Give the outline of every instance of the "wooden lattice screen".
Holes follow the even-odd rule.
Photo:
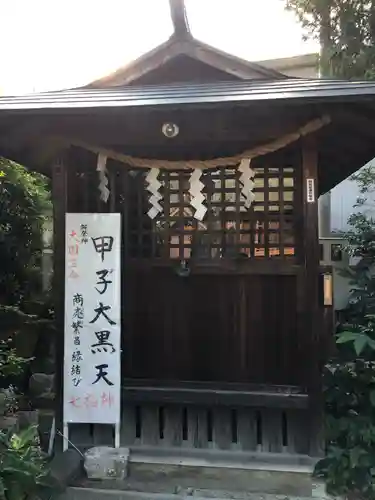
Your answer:
[[[232,168],[223,168],[212,171],[205,171],[201,179],[205,186],[203,190],[207,212],[203,222],[194,219],[194,208],[190,206],[189,183],[190,172],[178,171],[161,171],[160,176],[163,211],[155,220],[151,221],[146,214],[149,208],[147,193],[145,189],[145,172],[141,170],[130,171],[130,188],[129,246],[130,256],[134,258],[144,257],[177,259],[182,260],[193,258],[211,259],[228,257],[283,258],[294,256],[298,253],[296,249],[296,172],[293,166],[264,166],[255,167],[255,201],[250,209],[245,208],[245,198],[241,192],[240,172]]]
[[[297,265],[304,257],[301,240],[303,226],[300,154],[290,154],[270,155],[252,163],[255,174],[255,201],[249,210],[245,209],[238,172],[231,168],[204,172],[202,177],[207,213],[202,223],[194,219],[189,197],[189,171],[171,172],[164,170],[160,173],[163,212],[153,221],[146,215],[150,207],[144,169],[130,170],[114,161],[107,162],[110,194],[107,204],[99,200],[98,179],[93,156],[83,155],[75,157],[76,168],[68,172],[68,212],[120,212],[122,222],[122,293],[123,377],[133,379],[228,382],[267,384],[306,385],[309,355],[308,338],[300,333],[298,308],[303,311],[303,295],[298,292],[299,270],[303,268]],[[179,261],[190,258],[206,260],[201,267],[192,265],[188,279],[181,279]],[[244,264],[238,273],[227,272],[227,259],[242,258]],[[279,260],[275,265],[263,265],[262,259]],[[217,260],[209,269],[204,265],[208,259]]]

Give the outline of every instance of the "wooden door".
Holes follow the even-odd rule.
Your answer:
[[[172,269],[154,269],[146,273],[135,270],[128,273],[127,316],[123,338],[124,376],[129,377],[168,380],[232,382],[248,382],[260,384],[284,384],[299,385],[304,383],[304,366],[297,326],[296,295],[296,276],[232,275],[203,275],[199,274],[181,277]]]

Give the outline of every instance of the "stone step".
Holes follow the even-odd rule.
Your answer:
[[[240,493],[244,491],[253,493],[264,492],[262,493],[312,497],[312,481],[310,472],[295,470],[271,470],[263,468],[243,468],[209,463],[203,466],[191,463],[178,464],[168,463],[129,462],[129,476],[123,482],[127,489],[139,490],[138,485],[142,486],[150,491],[164,493],[175,493],[177,489],[193,490],[214,490],[234,492]]]
[[[306,489],[306,483],[302,483],[305,495],[297,493],[301,490],[301,483],[290,488],[290,476],[286,478],[282,476],[275,477],[273,472],[266,474],[262,471],[261,477],[252,475],[251,471],[242,471],[234,470],[230,471],[233,475],[228,476],[228,472],[218,469],[208,474],[206,468],[193,471],[185,466],[178,470],[172,471],[164,466],[163,471],[149,468],[149,464],[142,464],[141,472],[136,464],[129,464],[129,475],[126,479],[120,480],[109,479],[105,480],[81,480],[76,487],[70,487],[63,500],[84,500],[88,499],[119,500],[141,500],[145,499],[156,500],[162,499],[169,500],[209,499],[260,500],[314,500],[313,497],[324,499],[324,488],[320,485],[313,485],[309,476],[310,489]],[[281,493],[287,489],[298,492],[294,494]],[[268,486],[268,492],[261,491],[261,486]],[[274,493],[268,493],[273,488]]]
[[[91,499],[116,500],[135,499],[166,500],[199,499],[268,500],[313,500],[313,497],[324,499],[324,487],[313,484],[311,459],[307,457],[298,457],[278,454],[275,458],[270,454],[220,452],[216,450],[204,451],[193,451],[142,447],[142,449],[118,449],[98,448],[87,453],[89,480],[85,474],[76,479],[61,500],[87,500]],[[116,473],[121,469],[121,474]]]
[[[310,457],[284,455],[280,454],[274,455],[270,454],[225,452],[217,450],[180,450],[157,447],[153,448],[111,449],[98,447],[90,450],[86,453],[85,467],[92,482],[85,481],[74,486],[85,486],[104,489],[115,487],[119,490],[173,494],[180,490],[224,491],[239,494],[243,492],[312,497],[312,463]]]
[[[219,490],[210,490],[192,489],[182,490],[175,493],[165,493],[145,491],[123,490],[115,490],[95,488],[70,487],[59,500],[209,500],[227,500],[231,499],[236,500],[311,500],[311,497],[276,495],[260,493],[237,492],[237,493]],[[313,496],[322,500],[329,500],[320,487],[315,491]]]

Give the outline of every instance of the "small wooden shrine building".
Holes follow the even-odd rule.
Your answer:
[[[175,31],[170,40],[121,70],[84,88],[0,99],[0,154],[51,176],[53,188],[56,319],[58,334],[58,365],[62,366],[64,306],[64,228],[66,212],[119,212],[122,216],[122,367],[123,419],[121,444],[132,446],[162,446],[200,451],[208,449],[318,456],[321,452],[321,368],[327,357],[332,334],[331,301],[323,286],[329,270],[320,268],[317,226],[317,198],[375,156],[375,83],[287,78],[276,72],[222,53],[192,38],[181,2],[170,2]],[[76,425],[70,437],[76,445],[114,444],[110,428]],[[61,372],[59,368],[57,388],[62,387]]]

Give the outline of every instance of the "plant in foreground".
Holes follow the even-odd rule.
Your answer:
[[[18,400],[16,388],[11,383],[10,385],[9,380],[22,374],[30,360],[17,355],[16,351],[12,346],[11,339],[4,341],[0,341],[0,416],[14,416],[18,409]]]
[[[315,472],[318,477],[324,478],[329,493],[336,495],[344,495],[349,498],[370,499],[375,499],[375,316],[366,314],[361,323],[355,322],[345,327],[337,336],[337,342],[340,352],[339,359],[330,363],[326,368],[324,378],[326,409],[327,413],[326,424],[327,449],[325,458],[318,462]]]
[[[54,485],[50,477],[47,458],[40,449],[37,428],[33,426],[17,433],[11,430],[7,432],[0,432],[0,500],[35,500],[40,498],[41,491],[53,491]]]

